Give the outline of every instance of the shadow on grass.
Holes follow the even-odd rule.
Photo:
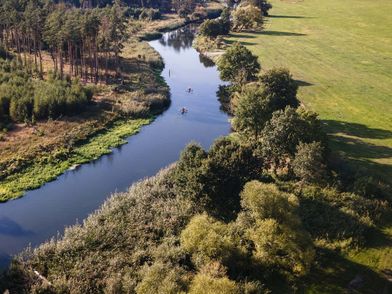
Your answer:
[[[378,128],[370,128],[365,125],[356,123],[350,123],[341,121],[331,120],[325,120],[322,122],[325,122],[333,133],[344,133],[344,134],[361,138],[378,139],[387,139],[392,138],[392,131]]]
[[[304,281],[306,288],[311,288],[312,292],[310,293],[384,293],[388,283],[386,279],[378,273],[360,264],[347,259],[333,251],[324,249],[318,249],[318,256],[316,264],[309,275]],[[357,277],[361,277],[362,282],[359,288],[350,291],[349,286],[350,282]]]
[[[306,36],[306,34],[291,32],[278,31],[274,31],[268,30],[269,31],[254,32],[254,34],[260,35],[277,36]]]
[[[392,147],[377,145],[363,141],[362,139],[388,139],[392,138],[392,131],[376,128],[370,128],[362,124],[345,122],[333,120],[324,120],[330,139],[330,145],[332,149],[343,155],[344,159],[348,166],[344,167],[345,163],[338,160],[333,165],[339,170],[350,170],[355,173],[360,172],[368,174],[368,175],[381,177],[387,183],[392,184],[392,165],[380,162],[375,162],[374,160],[392,159]],[[338,134],[344,134],[341,136]]]
[[[302,87],[313,86],[314,84],[304,81],[300,80],[295,80],[295,81],[299,87]]]
[[[309,17],[304,16],[288,15],[270,15],[267,17],[272,18],[277,18],[292,19],[296,19],[311,18]]]

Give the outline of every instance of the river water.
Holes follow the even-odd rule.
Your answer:
[[[96,209],[115,191],[123,191],[137,180],[153,175],[162,168],[177,160],[182,149],[191,141],[196,141],[207,149],[216,138],[229,133],[230,127],[227,115],[220,110],[220,104],[217,100],[216,93],[219,84],[223,84],[215,66],[200,56],[191,46],[193,39],[193,28],[186,27],[167,33],[159,40],[151,41],[150,45],[160,53],[165,63],[165,68],[162,74],[170,88],[172,102],[170,108],[149,125],[142,128],[140,133],[127,139],[127,144],[113,150],[112,154],[106,155],[95,161],[81,166],[62,175],[56,180],[45,185],[38,189],[27,192],[24,197],[0,204],[0,266],[8,263],[12,254],[16,254],[29,245],[35,246],[63,232],[65,227],[79,222]],[[180,111],[183,106],[189,110],[183,116]],[[187,88],[192,88],[192,92],[188,93]]]

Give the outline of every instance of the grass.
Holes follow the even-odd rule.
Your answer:
[[[53,180],[68,169],[77,165],[98,159],[102,155],[107,154],[111,152],[111,148],[119,146],[126,143],[124,138],[138,133],[142,126],[151,122],[151,119],[134,119],[132,120],[124,120],[114,122],[113,126],[94,136],[70,151],[65,149],[57,150],[46,157],[43,157],[36,161],[27,168],[10,176],[0,183],[0,201],[4,201],[12,198],[16,198],[22,196],[25,190],[37,188],[45,183]]]
[[[299,94],[300,99],[305,106],[319,113],[331,138],[331,146],[333,151],[344,156],[356,167],[365,167],[372,174],[392,183],[392,32],[392,19],[389,14],[392,9],[392,2],[388,0],[333,0],[289,1],[271,0],[273,7],[266,22],[264,31],[259,33],[246,32],[235,34],[228,38],[228,42],[240,41],[258,56],[264,71],[273,67],[286,67],[291,71],[300,85]],[[383,289],[386,283],[381,280],[381,270],[392,266],[392,221],[386,221],[384,226],[380,228],[371,236],[365,248],[350,251],[343,254],[327,253],[319,269],[315,269],[307,283],[307,293],[339,293],[347,291],[346,285],[358,274],[363,274],[367,280],[363,293],[374,293]]]
[[[299,97],[307,107],[319,113],[326,125],[326,129],[331,136],[331,146],[334,151],[341,153],[353,163],[360,163],[372,172],[391,182],[392,176],[392,47],[392,19],[389,14],[392,9],[392,2],[388,0],[349,0],[343,1],[339,0],[285,1],[271,0],[273,6],[262,33],[240,33],[228,38],[228,42],[241,41],[258,56],[264,70],[279,66],[288,67],[300,84]]]

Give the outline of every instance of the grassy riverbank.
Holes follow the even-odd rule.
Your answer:
[[[150,123],[153,119],[122,119],[114,122],[103,130],[91,135],[91,138],[72,149],[60,148],[53,153],[42,156],[23,169],[19,172],[15,173],[8,177],[0,183],[0,201],[5,201],[12,198],[16,198],[22,196],[25,190],[37,188],[46,183],[57,178],[61,174],[67,170],[81,164],[95,160],[105,154],[111,153],[111,148],[117,147],[126,143],[124,138],[138,133],[143,125]]]
[[[240,41],[259,57],[263,70],[278,66],[288,67],[301,86],[299,92],[300,99],[306,106],[319,113],[332,140],[331,145],[334,150],[342,154],[354,164],[369,168],[372,174],[380,176],[387,180],[392,181],[392,106],[391,102],[392,78],[392,34],[390,29],[392,22],[390,15],[392,8],[392,2],[387,0],[374,1],[368,0],[342,1],[338,0],[286,1],[271,0],[273,7],[267,20],[264,31],[259,33],[245,33],[234,34],[227,40],[231,42]]]
[[[107,84],[91,85],[95,92],[92,104],[81,114],[71,117],[61,117],[44,121],[38,121],[33,125],[17,124],[9,131],[1,135],[0,146],[0,202],[22,196],[26,190],[37,188],[49,181],[54,179],[72,166],[88,162],[110,152],[110,148],[126,143],[123,138],[137,133],[142,126],[151,122],[153,116],[162,112],[170,104],[168,87],[160,75],[164,65],[160,55],[146,42],[134,36],[126,43],[121,56],[121,83],[113,81]],[[139,33],[143,33],[149,27],[147,22],[142,23],[138,22],[138,27],[143,24]],[[161,28],[172,24],[172,22],[161,22]],[[52,65],[48,60],[45,72],[49,71]],[[135,24],[130,22],[130,31]]]

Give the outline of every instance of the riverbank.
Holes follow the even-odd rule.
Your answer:
[[[68,117],[62,117],[46,121],[40,121],[33,125],[22,124],[14,125],[12,130],[2,134],[0,142],[0,202],[2,202],[22,196],[26,190],[34,189],[54,179],[71,167],[94,160],[110,152],[110,148],[116,147],[126,142],[123,138],[137,133],[143,125],[150,123],[154,116],[164,111],[170,103],[168,87],[160,75],[164,65],[162,59],[158,53],[145,42],[136,37],[132,37],[125,45],[121,57],[121,81],[109,84],[90,85],[94,92],[93,101],[86,111],[76,116]],[[46,71],[51,69],[47,66]]]

